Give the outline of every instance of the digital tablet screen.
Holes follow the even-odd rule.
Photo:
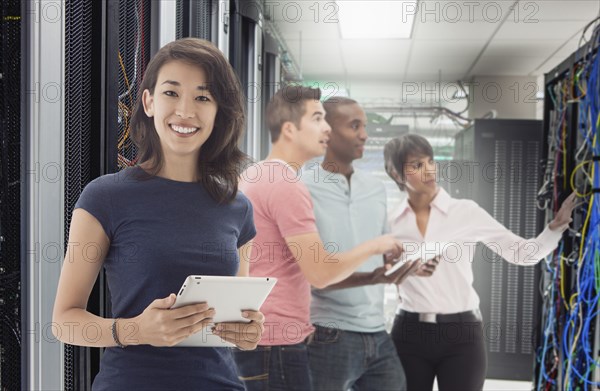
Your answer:
[[[214,322],[181,342],[176,346],[212,346],[231,347],[234,345],[224,341],[216,335],[212,334],[211,329],[214,323],[228,322],[248,322],[248,319],[242,317],[242,310],[251,310],[258,311],[276,283],[278,279],[270,277],[249,277],[192,275],[187,277],[177,295],[176,302],[171,308],[177,308],[187,305],[206,302],[209,306],[215,310]]]

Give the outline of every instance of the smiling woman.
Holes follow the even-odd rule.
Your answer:
[[[235,196],[240,169],[244,165],[246,156],[237,147],[245,125],[244,102],[238,79],[230,65],[219,50],[206,41],[190,38],[171,42],[158,52],[148,67],[140,89],[144,97],[137,102],[132,118],[132,137],[140,149],[139,159],[143,168],[152,175],[165,176],[175,176],[182,181],[199,180],[217,201],[230,200]],[[197,163],[195,170],[182,171],[189,161]]]
[[[248,267],[240,261],[237,249],[249,244],[256,233],[251,203],[238,190],[239,170],[246,157],[237,147],[244,125],[243,99],[237,78],[221,52],[210,43],[199,39],[188,38],[170,43],[159,50],[148,66],[131,123],[132,133],[141,153],[139,166],[97,178],[86,186],[75,206],[69,234],[69,244],[59,283],[53,314],[56,336],[63,342],[77,345],[107,348],[102,356],[101,369],[94,381],[93,390],[132,389],[244,389],[237,377],[231,351],[227,348],[197,348],[173,346],[211,324],[215,312],[210,303],[193,304],[172,309],[178,289],[188,275],[245,275]],[[212,333],[244,350],[254,349],[263,330],[264,317],[259,311],[244,311],[243,315],[250,323],[224,322],[216,325]],[[111,297],[113,319],[102,318],[86,310],[90,293],[101,267],[105,269]],[[62,331],[74,324],[86,326],[72,334]],[[84,249],[95,247],[98,256],[91,260]],[[91,324],[97,333],[92,336],[85,332]]]
[[[166,163],[158,174],[165,177],[170,175],[164,171],[169,168],[176,169],[171,173],[186,181],[197,180],[194,176],[196,168],[193,162],[197,161],[202,146],[211,135],[218,107],[207,86],[205,71],[195,66],[179,61],[175,61],[166,64],[162,67],[158,76],[157,85],[153,94],[147,89],[143,91],[142,100],[145,114],[154,119],[154,127],[159,138],[163,157]],[[182,167],[188,167],[191,172],[183,172]]]

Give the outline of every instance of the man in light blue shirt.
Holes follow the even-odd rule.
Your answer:
[[[348,279],[324,289],[312,289],[311,321],[317,329],[308,345],[310,367],[315,390],[404,390],[406,386],[404,373],[393,343],[385,328],[383,301],[384,297],[384,283],[398,283],[410,273],[416,272],[417,263],[406,264],[390,276],[383,275],[388,268],[381,256],[375,256],[366,262]],[[324,102],[326,118],[332,129],[325,158],[322,164],[311,164],[303,171],[302,178],[311,193],[318,230],[329,252],[343,252],[363,242],[386,233],[386,195],[383,183],[366,173],[353,169],[352,162],[362,157],[367,139],[366,124],[366,115],[356,101],[347,98],[335,97]],[[433,271],[430,263],[418,269],[418,274],[427,275]]]

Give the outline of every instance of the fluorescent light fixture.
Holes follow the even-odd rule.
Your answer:
[[[335,2],[339,5],[339,22],[341,33],[343,39],[405,39],[410,38],[412,31],[414,20],[417,13],[417,1],[400,1],[396,0],[380,1],[372,1],[344,0]]]

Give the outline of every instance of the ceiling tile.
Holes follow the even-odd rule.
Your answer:
[[[506,56],[513,57],[550,57],[564,44],[563,40],[540,41],[533,44],[529,41],[521,40],[492,40],[484,52],[485,55],[500,57]]]
[[[429,69],[425,69],[421,70],[416,67],[410,67],[407,72],[405,78],[402,80],[407,83],[423,82],[428,81],[438,82],[440,79],[437,70],[433,68]],[[464,75],[464,71],[462,69],[458,72],[454,72],[448,71],[444,69],[442,72],[441,79],[443,83],[452,82],[462,79]]]
[[[369,40],[341,40],[341,46],[345,65],[349,75],[381,74],[390,75],[395,77],[403,75],[407,58],[410,48],[411,42],[408,40],[380,40],[376,42]],[[377,72],[372,71],[377,68]]]
[[[452,23],[446,22],[434,23],[430,22],[426,23],[416,23],[412,38],[416,40],[459,40],[466,40],[485,41],[489,39],[497,27],[497,24],[480,21],[464,22]]]
[[[408,66],[406,78],[412,80],[418,80],[421,75],[426,74],[430,75],[427,80],[438,79],[440,70],[442,80],[456,80],[455,74],[459,74],[463,76],[466,69],[468,69],[482,49],[485,43],[478,41],[454,41],[432,40],[430,41],[415,41]]]
[[[479,60],[470,74],[474,76],[490,76],[494,75],[499,76],[522,76],[527,75],[538,67],[538,66],[547,59],[543,57],[518,57],[496,56],[483,55]]]
[[[524,1],[520,15],[522,19],[537,19],[541,21],[559,20],[560,21],[584,21],[589,22],[593,17],[599,13],[600,9],[600,2],[596,0],[538,0],[536,1]]]
[[[459,40],[455,41],[441,40],[414,40],[411,56],[418,57],[453,57],[457,56],[464,57],[471,59],[476,57],[484,47],[484,42],[478,41],[465,41]]]
[[[330,45],[316,45],[309,51],[304,51],[301,56],[294,53],[295,58],[299,64],[303,73],[317,74],[321,73],[330,75],[333,74],[344,75],[344,68],[341,53],[337,41],[329,41]]]
[[[522,40],[526,41],[539,40],[566,40],[578,31],[582,29],[587,23],[582,21],[540,21],[533,23],[525,23],[521,22],[517,23],[513,21],[506,21],[502,26],[494,38],[496,40]]]
[[[299,39],[300,36],[303,39],[310,39],[317,40],[322,39],[326,40],[333,39],[339,39],[340,36],[338,24],[324,23],[315,23],[311,21],[303,21],[295,23],[288,23],[284,22],[278,23],[278,27],[285,39]]]

